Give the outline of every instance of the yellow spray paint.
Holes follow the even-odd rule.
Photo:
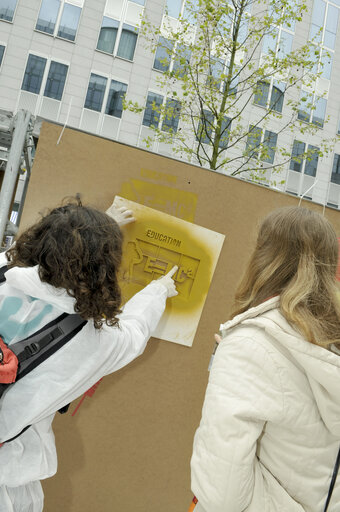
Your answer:
[[[190,222],[193,222],[197,203],[197,195],[191,192],[180,190],[167,186],[134,179],[122,184],[121,190],[119,195],[128,199],[144,205],[164,212]],[[150,175],[151,171],[149,171],[148,176]]]
[[[190,328],[190,337],[195,332],[208,291],[219,254],[225,236],[147,207],[116,197],[115,202],[118,206],[125,206],[133,210],[136,222],[126,226],[124,230],[123,260],[121,274],[121,287],[124,300],[127,300],[150,282],[167,273],[174,265],[178,265],[178,270],[174,276],[178,295],[168,300],[166,312],[173,320],[176,316],[177,325],[181,327],[176,335],[181,336],[181,331],[189,330],[189,324],[194,323]]]

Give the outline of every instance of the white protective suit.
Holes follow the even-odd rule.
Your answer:
[[[159,281],[154,281],[136,295],[126,304],[120,317],[120,328],[104,326],[99,330],[94,329],[93,322],[89,321],[68,343],[4,393],[0,401],[0,443],[13,437],[28,425],[33,425],[15,440],[0,447],[0,512],[41,512],[43,505],[43,494],[39,480],[51,477],[57,471],[57,460],[54,436],[51,425],[56,411],[83,394],[102,377],[122,368],[142,353],[151,334],[164,312],[168,291],[166,286]],[[62,289],[57,289],[40,281],[37,267],[25,268],[15,267],[6,272],[6,282],[0,286],[0,333],[6,343],[11,344],[35,332],[64,312],[73,313],[75,300]],[[7,263],[5,255],[0,253],[0,267]]]
[[[340,356],[308,342],[288,324],[278,309],[279,298],[273,298],[258,306],[247,311],[221,326],[223,339],[218,348],[213,362],[203,408],[201,423],[195,435],[191,465],[192,473],[192,490],[198,499],[197,512],[323,512],[332,474],[340,443]],[[328,512],[340,512],[340,474],[329,507]]]

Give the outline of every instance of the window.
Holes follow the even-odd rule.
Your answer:
[[[149,91],[148,95],[142,123],[145,126],[158,128],[160,118],[160,114],[159,110],[163,102],[163,96]]]
[[[45,96],[55,99],[60,101],[62,97],[68,69],[68,66],[51,60],[51,64],[50,66],[45,88],[44,95]]]
[[[132,61],[134,57],[139,30],[140,18],[143,13],[144,0],[107,0],[105,5],[104,14],[97,44],[97,50]],[[134,5],[137,4],[142,7]]]
[[[73,41],[75,40],[76,34],[78,28],[81,11],[81,7],[68,3],[67,0],[42,0],[42,2],[36,25],[36,30],[68,40]]]
[[[133,60],[138,36],[138,28],[124,23],[120,28],[120,21],[104,16],[103,19],[98,41],[97,45],[97,49],[128,60]]]
[[[135,49],[137,40],[138,30],[137,28],[126,24],[123,24],[121,35],[117,52],[117,56],[130,60],[133,60],[134,54]]]
[[[40,93],[41,86],[44,74],[47,59],[33,55],[29,55],[22,86],[21,88],[26,91],[38,94]]]
[[[44,84],[44,96],[60,101],[62,97],[66,80],[68,69],[67,65],[52,60],[47,66],[47,59],[36,55],[30,54],[27,63],[22,85],[21,89],[36,94],[40,94],[43,82]]]
[[[212,135],[214,127],[214,117],[212,113],[208,110],[203,110],[203,114],[200,119],[197,131],[197,135],[196,137],[197,141],[203,143],[208,144],[212,142]]]
[[[318,162],[318,152],[319,148],[316,147],[311,145],[308,145],[308,151],[310,151],[310,157],[307,158],[305,164],[305,168],[304,173],[311,176],[315,177],[316,175],[317,166]]]
[[[292,46],[294,35],[294,26],[290,29],[281,26],[275,28],[269,33],[264,36],[263,40],[262,53],[267,55],[273,52],[277,58],[283,58],[287,56],[292,50]]]
[[[331,182],[334,183],[339,184],[340,186],[340,155],[338,154],[334,154],[334,158],[331,177]]]
[[[261,160],[271,164],[274,162],[276,146],[277,144],[277,134],[273,132],[266,130],[264,136],[263,142],[263,146],[267,149],[266,150],[265,154],[262,156]]]
[[[5,20],[11,22],[12,22],[17,2],[17,0],[0,0],[0,20]]]
[[[315,177],[317,168],[318,160],[318,156],[319,148],[312,145],[308,145],[307,150],[308,156],[305,155],[306,145],[305,143],[300,141],[294,140],[290,164],[290,169],[297,172],[301,172],[310,176]]]
[[[154,69],[161,71],[165,71],[169,70],[171,58],[171,54],[173,50],[173,43],[169,40],[163,37],[160,37],[155,56],[154,65],[153,64]]]
[[[209,144],[213,143],[214,133],[216,126],[215,119],[213,114],[208,110],[203,110],[204,114],[200,119],[197,131],[196,140],[202,143]],[[222,120],[220,134],[219,147],[226,149],[228,145],[231,122],[231,118],[224,116]]]
[[[314,94],[308,93],[302,90],[298,114],[298,119],[310,123],[314,124],[320,127],[323,127],[326,113],[326,109],[327,103],[326,99],[319,97]]]
[[[195,13],[199,8],[199,4],[198,0],[189,0],[189,2],[185,0],[166,0],[166,8],[165,13],[170,17],[178,19],[181,15],[182,18],[193,24],[195,23],[196,19]]]
[[[91,73],[90,79],[84,107],[93,110],[101,112],[103,101],[107,83],[107,78]]]
[[[207,80],[207,84],[209,87],[213,87],[223,93],[225,90],[226,84],[225,79],[226,78],[222,79],[222,75],[227,77],[229,70],[229,62],[219,58],[220,59],[211,59],[210,64],[209,74]],[[234,65],[233,70],[233,74],[231,82],[229,88],[229,95],[234,95],[237,93],[237,89],[239,80],[239,68]]]
[[[80,7],[65,3],[62,14],[57,35],[62,38],[67,39],[73,42],[75,39],[80,17],[81,9]]]
[[[229,117],[225,116],[222,121],[221,126],[221,137],[219,143],[219,147],[222,148],[226,149],[228,145],[230,132],[231,120]]]
[[[303,167],[303,160],[301,156],[302,155],[304,154],[305,150],[305,143],[295,140],[294,141],[291,157],[290,165],[290,169],[295,171],[297,172],[301,172]]]
[[[310,31],[310,37],[313,41],[311,50],[311,54],[315,62],[315,72],[321,71],[323,78],[330,80],[332,68],[332,63],[334,54],[337,30],[339,19],[339,10],[340,4],[339,0],[332,1],[333,4],[337,4],[337,6],[331,4],[330,2],[322,0],[314,0],[314,3],[312,15],[312,21]]]
[[[186,45],[182,44],[177,44],[175,50],[175,57],[174,57],[172,70],[176,75],[178,77],[183,77],[185,74],[187,69],[187,65],[190,61],[191,55],[191,50]]]
[[[161,36],[156,50],[155,58],[153,68],[163,72],[167,71],[171,71],[179,78],[183,77],[186,72],[187,66],[191,57],[191,51],[187,45],[183,44],[175,44],[171,41]]]
[[[103,107],[104,99],[107,98],[104,113],[110,116],[121,118],[123,109],[123,102],[127,89],[127,84],[114,80],[109,82],[107,78],[91,72],[87,93],[85,100],[84,108],[99,112],[103,112]]]
[[[115,80],[111,80],[108,98],[105,113],[111,116],[121,118],[123,110],[123,102],[127,89],[127,85],[123,83],[119,82]]]
[[[262,129],[260,127],[250,126],[250,129],[247,138],[246,146],[246,150],[247,156],[257,159],[259,155],[258,150],[260,145],[262,133]]]
[[[182,0],[167,0],[166,5],[166,11],[168,15],[174,18],[178,18],[181,12],[182,6]]]
[[[260,127],[250,125],[246,145],[246,156],[256,159],[260,159],[265,162],[272,164],[274,162],[277,140],[277,134],[268,130],[263,131]]]
[[[179,121],[181,105],[180,101],[173,99],[168,98],[166,102],[166,114],[163,120],[161,130],[164,131],[176,133],[177,131]]]
[[[321,44],[329,49],[334,50],[339,16],[339,9],[335,6],[324,0],[314,0],[311,29],[310,30],[310,39],[314,39],[317,44]]]
[[[97,49],[109,53],[113,54],[117,37],[118,30],[119,26],[119,21],[104,16],[103,19],[98,42],[97,45]]]
[[[282,112],[284,97],[285,88],[285,84],[276,80],[272,80],[268,82],[264,81],[258,82],[255,91],[254,99],[254,103],[256,104],[275,111],[280,113]]]
[[[5,46],[1,45],[0,46],[0,68],[1,66],[4,54],[5,48]]]

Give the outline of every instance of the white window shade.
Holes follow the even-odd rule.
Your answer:
[[[127,7],[127,9],[125,17],[125,22],[132,25],[136,26],[140,26],[141,17],[143,13],[143,6],[137,4],[132,2],[128,2]]]
[[[171,37],[171,33],[176,31],[178,27],[178,20],[169,17],[164,15],[161,27],[161,32],[162,36],[167,38]]]
[[[300,185],[300,180],[301,176],[300,173],[295,172],[293,171],[289,171],[288,174],[288,179],[286,183],[287,184],[286,189],[288,192],[299,193]]]
[[[118,19],[121,19],[124,0],[107,0],[104,12],[104,15]]]
[[[120,119],[105,115],[104,118],[102,126],[101,131],[100,130],[102,136],[112,139],[117,139],[120,123]]]
[[[332,183],[330,183],[329,190],[328,198],[328,202],[339,205],[340,195],[340,186],[336,184]]]
[[[54,120],[58,120],[59,113],[61,102],[53,99],[52,99],[44,97],[41,104],[40,109],[40,116],[44,118]]]
[[[97,133],[98,123],[100,118],[100,114],[97,112],[92,111],[84,109],[80,124],[80,129],[91,132]]]
[[[315,93],[319,96],[324,96],[327,100],[330,87],[330,80],[329,80],[322,78],[317,78],[316,82]]]
[[[36,110],[38,99],[38,95],[30,93],[31,92],[21,91],[20,93],[17,110],[21,109],[30,111],[33,115],[36,115]]]
[[[84,0],[67,0],[67,3],[77,6],[82,8],[84,4]]]

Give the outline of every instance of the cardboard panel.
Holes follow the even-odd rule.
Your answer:
[[[72,404],[68,415],[56,417],[54,424],[59,458],[58,474],[43,483],[46,496],[46,510],[51,512],[62,508],[70,512],[152,512],[158,510],[165,512],[186,511],[191,500],[189,464],[194,433],[199,421],[208,375],[207,369],[214,343],[213,337],[221,322],[227,321],[234,292],[254,244],[258,224],[266,214],[277,207],[298,204],[294,197],[151,153],[73,130],[66,129],[60,143],[56,145],[62,127],[45,123],[42,129],[23,215],[21,229],[38,219],[37,212],[56,205],[63,197],[81,193],[83,201],[103,209],[108,208],[116,194],[191,221],[225,235],[225,240],[192,348],[152,339],[143,355],[126,368],[105,378],[82,398]],[[340,236],[340,213],[326,207],[325,213]],[[321,211],[318,205],[302,202],[309,207]]]

